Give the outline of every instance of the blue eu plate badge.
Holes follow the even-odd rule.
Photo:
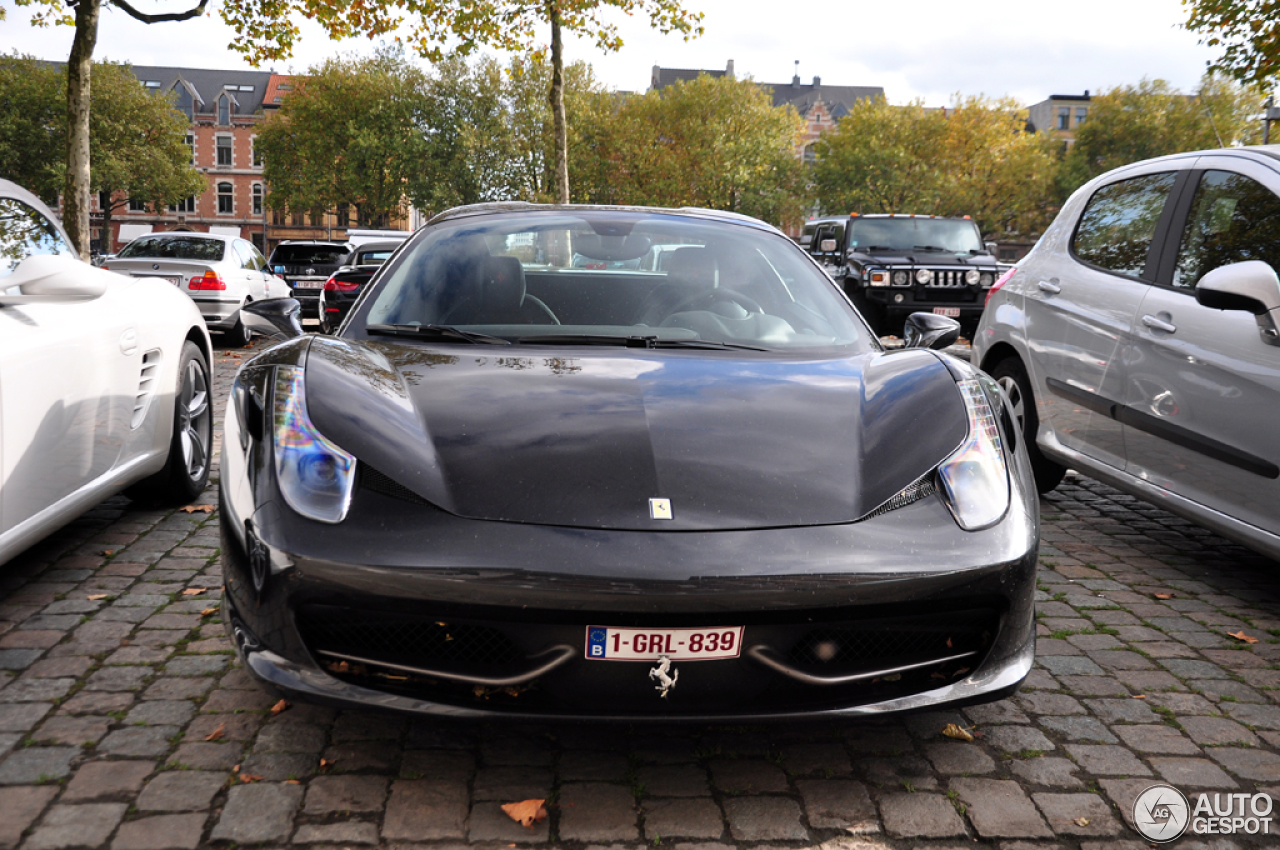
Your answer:
[[[592,628],[589,633],[588,640],[588,656],[592,658],[606,658],[606,644],[607,630],[603,628]]]

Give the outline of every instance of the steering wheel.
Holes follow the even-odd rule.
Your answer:
[[[732,301],[745,309],[748,313],[764,313],[762,306],[756,301],[750,297],[737,291],[725,288],[713,288],[699,291],[686,296],[677,302],[668,312],[668,316],[692,309],[705,309],[711,306],[715,301],[724,300]]]

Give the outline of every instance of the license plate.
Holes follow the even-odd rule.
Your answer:
[[[173,285],[177,286],[181,286],[183,280],[181,276],[173,277],[166,276],[161,278],[161,279],[166,281]]]
[[[933,314],[954,318],[959,318],[961,314],[960,308],[954,307],[936,307],[932,309]]]
[[[322,289],[325,281],[317,280],[296,280],[292,282],[293,289]]]
[[[739,657],[740,653],[743,627],[722,627],[663,629],[638,629],[589,626],[586,633],[586,658],[590,660],[655,661],[664,656],[676,661],[729,659]]]

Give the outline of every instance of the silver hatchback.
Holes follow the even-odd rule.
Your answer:
[[[1069,466],[1198,522],[1276,559],[1280,554],[1280,279],[1280,145],[1180,154],[1133,164],[1096,178],[1073,194],[1032,252],[994,286],[974,340],[974,361],[1000,382],[1017,409],[1041,493],[1053,489]]]

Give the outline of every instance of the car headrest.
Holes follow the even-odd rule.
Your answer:
[[[518,258],[508,256],[486,257],[482,272],[482,279],[485,295],[485,304],[493,307],[518,307],[523,303],[526,290],[523,268]]]
[[[666,265],[669,282],[709,288],[715,287],[716,282],[716,264],[714,255],[709,249],[699,246],[686,246],[674,250]]]

